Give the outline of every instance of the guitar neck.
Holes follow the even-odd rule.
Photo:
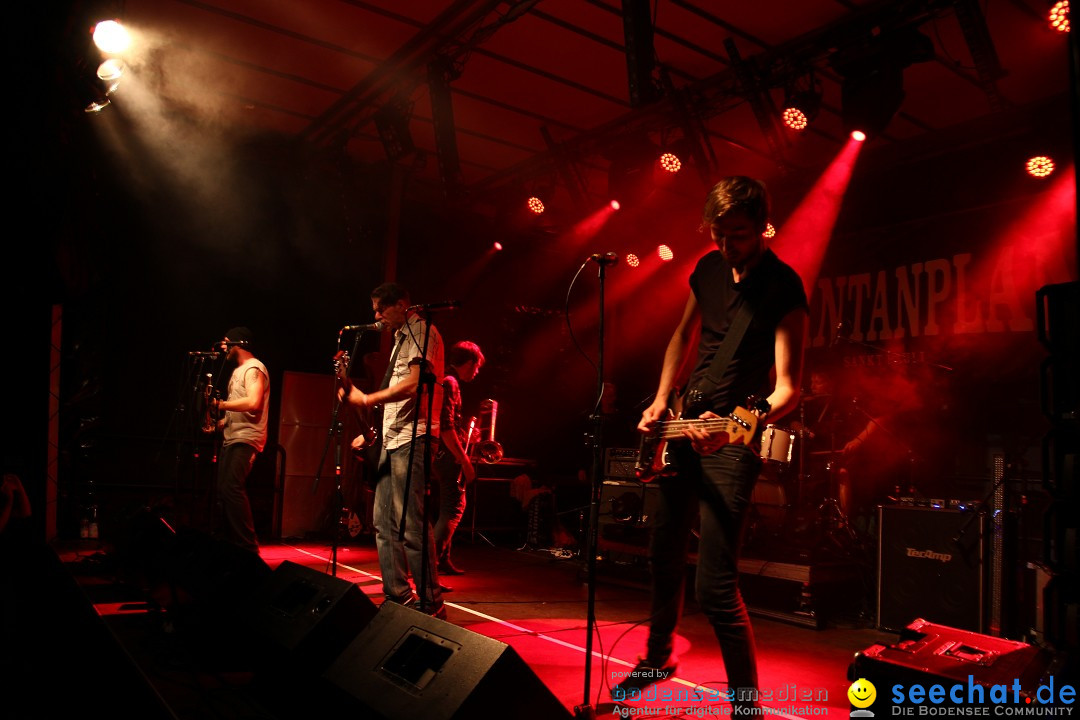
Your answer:
[[[657,424],[657,434],[664,439],[673,439],[681,437],[685,428],[696,427],[707,432],[729,432],[743,430],[741,426],[732,419],[727,417],[719,417],[703,419],[682,419],[665,421]]]

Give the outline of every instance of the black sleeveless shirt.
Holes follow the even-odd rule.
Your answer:
[[[770,250],[766,250],[761,260],[749,273],[743,282],[737,284],[733,281],[731,267],[718,249],[701,257],[690,278],[690,284],[700,310],[701,328],[697,361],[689,382],[689,389],[699,387],[741,304],[750,303],[752,318],[740,344],[717,385],[705,397],[701,410],[710,409],[719,414],[726,414],[737,406],[744,406],[749,395],[768,396],[773,386],[771,373],[775,360],[775,330],[782,319],[795,308],[808,308],[806,295],[799,275]]]

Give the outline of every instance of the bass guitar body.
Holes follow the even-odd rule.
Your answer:
[[[696,415],[701,403],[700,393],[692,391],[685,396],[673,395],[669,403],[669,416],[667,420],[658,421],[650,432],[642,436],[635,468],[635,475],[640,482],[651,482],[659,478],[673,476],[677,471],[670,442],[685,439],[684,430],[690,427],[696,427],[713,435],[723,434],[725,445],[733,443],[750,446],[754,441],[757,425],[757,416],[745,408],[737,407],[725,417],[695,418],[684,417],[688,413]]]

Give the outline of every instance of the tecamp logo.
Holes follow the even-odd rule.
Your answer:
[[[855,718],[859,718],[874,717],[874,713],[866,709],[874,703],[877,695],[875,686],[869,681],[864,678],[860,678],[852,683],[848,690],[848,697],[850,704],[857,709],[850,712],[850,717]]]

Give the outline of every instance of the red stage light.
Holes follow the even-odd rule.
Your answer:
[[[858,142],[863,142],[866,138],[866,134],[859,130],[855,130],[851,132],[851,138]]]
[[[806,114],[798,108],[792,107],[788,107],[783,111],[782,118],[785,125],[793,130],[800,131],[805,129],[808,125],[808,120]]]
[[[625,256],[626,262],[630,267],[638,267],[640,264],[640,259],[634,254],[630,253]]]
[[[528,198],[527,203],[529,210],[538,215],[543,213],[545,208],[543,202],[538,198],[534,196]]]
[[[1066,33],[1070,31],[1070,15],[1069,0],[1060,0],[1050,9],[1048,17],[1051,28],[1060,32]]]
[[[677,156],[672,153],[668,152],[660,155],[660,166],[666,171],[672,173],[677,173],[681,168],[681,162]]]
[[[618,210],[622,207],[621,206],[618,200],[612,200],[610,203],[610,207],[614,210]]]
[[[1053,173],[1055,168],[1054,164],[1051,158],[1044,156],[1036,156],[1029,159],[1026,164],[1026,170],[1032,176],[1038,178],[1043,178],[1047,177]]]
[[[660,259],[666,262],[672,260],[674,256],[673,252],[669,246],[662,244],[658,247],[657,252]]]
[[[775,237],[776,233],[776,228],[771,223],[767,223],[765,231],[761,235],[766,238],[770,238]]]
[[[496,241],[493,245],[494,250],[499,251],[503,250],[503,246],[500,242]]]

